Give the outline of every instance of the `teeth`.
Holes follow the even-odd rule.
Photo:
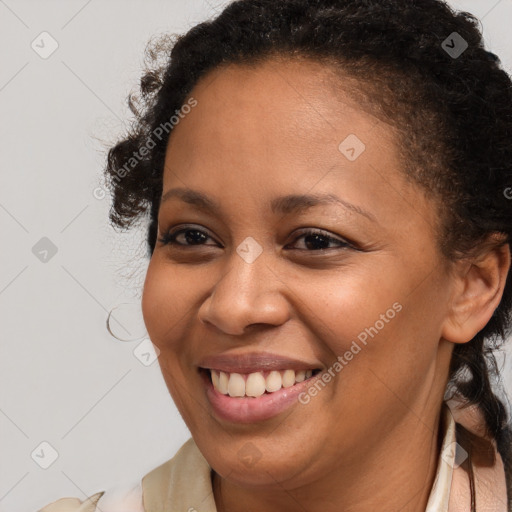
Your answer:
[[[219,389],[219,373],[215,371],[211,371],[211,374],[213,385],[215,389]]]
[[[305,380],[306,376],[306,372],[307,371],[301,370],[295,373],[295,381],[297,382],[301,382]]]
[[[278,390],[282,387],[282,378],[280,372],[276,371],[271,371],[266,379],[266,390],[269,392],[274,392]]]
[[[294,385],[296,380],[296,375],[294,370],[285,370],[282,377],[282,386],[286,388]]]
[[[243,397],[245,394],[245,381],[242,375],[237,373],[231,373],[229,377],[228,388],[228,394],[232,397]]]
[[[313,372],[312,370],[301,370],[295,371],[291,369],[281,371],[270,371],[265,378],[264,372],[255,372],[245,376],[239,373],[230,373],[214,370],[210,370],[213,385],[216,390],[223,394],[233,397],[257,397],[262,396],[265,392],[270,393],[277,391],[283,387],[288,388],[311,377]]]
[[[220,372],[219,377],[218,390],[223,394],[228,394],[228,387],[229,375],[224,372]],[[215,387],[215,382],[214,385]]]
[[[247,378],[245,385],[245,392],[247,396],[258,397],[264,394],[266,389],[266,381],[261,372],[251,373]]]

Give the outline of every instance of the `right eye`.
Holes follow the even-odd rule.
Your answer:
[[[204,242],[209,239],[213,240],[213,238],[204,230],[189,226],[179,229],[170,229],[161,236],[158,240],[164,245],[182,246],[184,247],[198,245],[211,245],[213,244],[205,244]],[[213,245],[218,245],[219,245],[216,241]]]

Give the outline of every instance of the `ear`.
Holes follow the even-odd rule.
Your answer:
[[[455,343],[464,343],[470,341],[488,322],[501,301],[511,263],[510,244],[500,244],[494,235],[489,240],[479,248],[477,255],[456,262],[452,274],[455,281],[454,291],[450,301],[450,309],[442,328],[442,337],[448,341]]]

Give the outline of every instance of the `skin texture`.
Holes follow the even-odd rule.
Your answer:
[[[199,229],[207,236],[202,245],[174,246],[158,242],[147,270],[142,306],[148,334],[160,351],[159,362],[166,384],[198,446],[214,470],[214,494],[219,511],[278,511],[296,509],[313,511],[424,511],[433,482],[439,453],[439,417],[453,344],[466,342],[486,324],[500,300],[510,260],[508,249],[487,250],[477,262],[446,263],[438,249],[436,234],[439,213],[418,187],[403,179],[398,152],[400,141],[392,127],[363,109],[345,92],[343,80],[327,67],[307,60],[270,60],[255,66],[232,65],[211,71],[190,93],[199,104],[174,128],[167,149],[163,191],[182,186],[202,192],[221,205],[219,213],[208,213],[175,197],[160,204],[159,238],[172,227]],[[268,352],[299,359],[325,370],[397,302],[402,308],[307,405],[298,403],[270,420],[244,425],[223,421],[212,412],[196,365],[208,355]],[[271,212],[269,202],[278,196],[327,192],[366,210],[375,220],[335,203],[286,214]],[[349,161],[337,147],[350,134],[355,134],[367,147],[355,161]],[[335,241],[320,251],[302,232],[309,227],[356,247],[341,246]],[[262,254],[249,264],[235,250],[249,236],[262,247]],[[262,457],[249,467],[239,454],[252,445]],[[183,233],[177,241],[187,244]]]

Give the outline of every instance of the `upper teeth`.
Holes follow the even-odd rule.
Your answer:
[[[297,382],[301,382],[312,376],[312,370],[303,370],[295,371],[291,369],[279,371],[274,370],[269,372],[255,372],[250,374],[230,373],[214,370],[210,370],[214,388],[224,395],[228,394],[232,397],[245,397],[243,396],[258,397],[263,395],[266,391],[270,393],[293,385]]]

